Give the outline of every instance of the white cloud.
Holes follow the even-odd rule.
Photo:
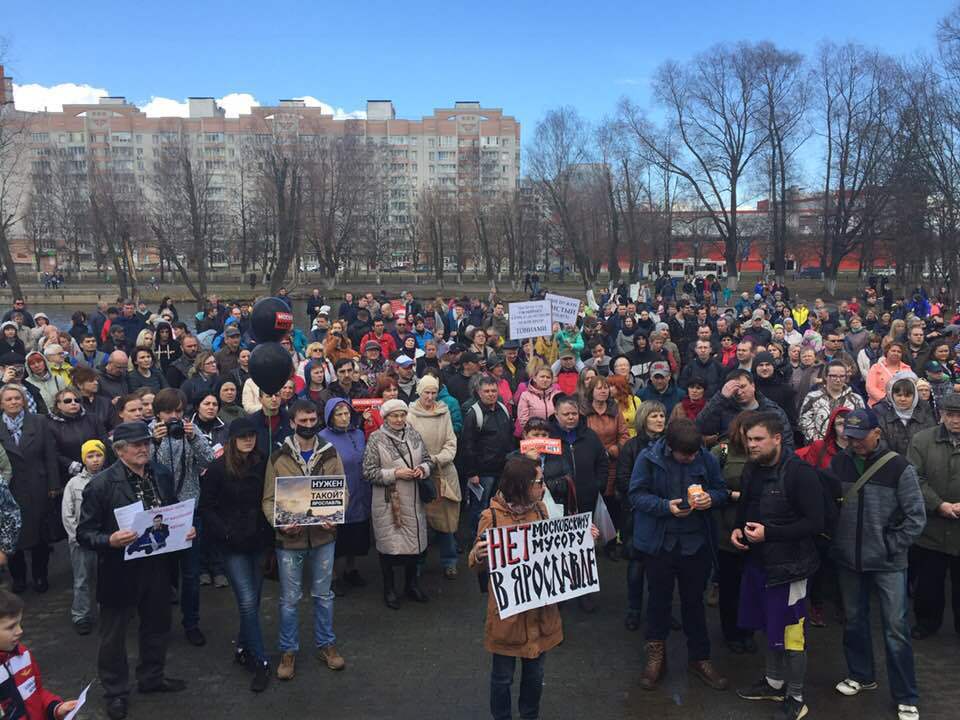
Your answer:
[[[18,109],[28,111],[41,111],[45,109],[52,112],[61,111],[64,104],[96,104],[99,97],[110,95],[107,90],[84,84],[66,83],[48,87],[37,84],[14,85],[15,104]],[[152,95],[149,101],[138,107],[149,117],[189,117],[188,101]],[[235,118],[249,113],[251,108],[261,105],[251,93],[233,92],[216,99],[217,104],[224,109],[228,118]],[[337,119],[363,119],[367,116],[364,110],[348,111],[341,107],[335,107],[312,96],[304,96],[301,98],[307,107],[321,107],[324,113],[332,115]]]
[[[15,107],[20,110],[27,111],[40,111],[61,112],[63,104],[83,104],[98,103],[98,98],[109,94],[107,90],[86,84],[64,83],[48,87],[37,84],[29,84],[21,85],[14,83],[13,88]]]

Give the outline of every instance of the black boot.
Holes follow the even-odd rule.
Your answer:
[[[394,575],[392,561],[384,555],[380,555],[380,562],[383,579],[384,593],[384,601],[387,607],[395,610],[400,608],[399,601],[395,591],[394,580]]]
[[[411,560],[407,560],[404,567],[405,571],[405,593],[407,597],[417,602],[424,603],[429,601],[428,597],[419,587],[417,573],[417,562],[415,557]]]

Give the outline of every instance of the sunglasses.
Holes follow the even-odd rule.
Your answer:
[[[59,402],[63,404],[75,404],[79,403],[79,400],[69,397],[63,397]]]

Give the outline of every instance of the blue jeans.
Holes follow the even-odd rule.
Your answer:
[[[493,653],[491,676],[490,707],[493,720],[512,720],[512,702],[511,687],[517,658]],[[543,685],[545,652],[535,659],[521,658],[521,675],[518,707],[521,719],[529,719],[534,720],[538,718]]]
[[[476,538],[480,515],[489,505],[492,495],[492,491],[497,479],[495,476],[481,475],[479,477],[480,485],[483,489],[482,497],[478,500],[473,491],[468,481],[466,490],[471,534],[470,539],[471,547]]]
[[[448,533],[436,531],[431,528],[428,531],[428,543],[435,546],[439,554],[441,567],[444,569],[451,568],[456,568],[458,563],[456,534],[452,532]],[[418,556],[417,563],[417,574],[420,575],[427,562],[427,551],[425,551]]]
[[[919,698],[908,618],[907,571],[858,573],[842,567],[837,567],[838,578],[846,616],[844,632],[844,647],[850,678],[860,683],[875,682],[875,672],[870,621],[870,595],[873,588],[879,599],[888,678],[892,697],[897,704],[917,705]]]
[[[314,640],[317,648],[334,644],[336,639],[333,629],[333,618],[334,594],[331,590],[335,550],[335,543],[331,542],[311,549],[277,549],[278,567],[280,586],[280,613],[279,648],[281,652],[297,652],[299,648],[299,627],[298,604],[302,596],[302,583],[305,564],[309,564],[311,576],[310,594],[313,600]]]
[[[199,517],[194,515],[194,525],[197,535],[190,548],[177,553],[180,575],[180,581],[182,624],[185,629],[197,628],[199,624],[199,584],[201,549],[201,525]]]
[[[242,553],[224,552],[221,556],[223,560],[224,568],[237,602],[240,620],[240,628],[237,640],[237,648],[245,650],[261,664],[266,658],[259,613],[263,580],[263,552]]]

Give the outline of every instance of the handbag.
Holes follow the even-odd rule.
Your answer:
[[[417,480],[417,488],[420,499],[424,504],[428,504],[434,501],[438,496],[435,484],[431,476]]]
[[[44,514],[41,520],[39,531],[41,541],[47,544],[53,544],[58,542],[67,538],[68,536],[63,524],[61,508],[62,506],[62,492],[46,499]]]

